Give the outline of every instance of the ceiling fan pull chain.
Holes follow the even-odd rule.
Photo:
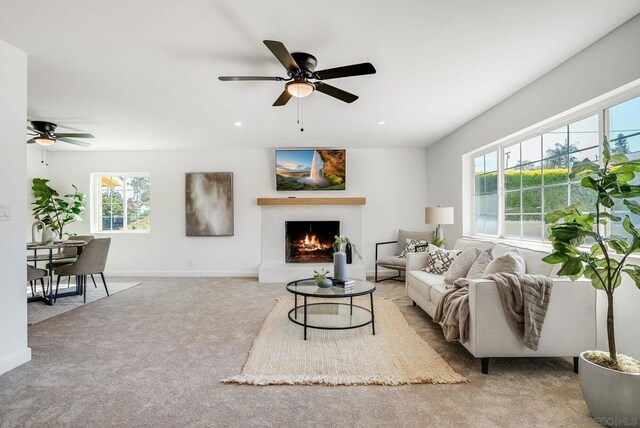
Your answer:
[[[44,164],[44,146],[40,146],[41,148],[41,164]]]
[[[303,105],[301,101],[300,108],[300,123],[301,127],[300,131],[303,132],[304,130],[304,116]]]

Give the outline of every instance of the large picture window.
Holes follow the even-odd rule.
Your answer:
[[[596,198],[594,192],[581,186],[580,181],[571,179],[569,173],[575,163],[587,159],[601,164],[602,137],[608,135],[612,152],[626,154],[630,160],[640,160],[640,97],[635,97],[614,105],[603,107],[560,126],[554,126],[519,140],[512,139],[497,148],[471,158],[474,177],[473,203],[474,213],[471,219],[474,233],[515,239],[543,241],[548,239],[544,216],[548,213],[576,203],[583,211],[592,211]],[[618,216],[630,215],[635,223],[640,222],[640,216],[631,214],[626,206],[617,200],[611,212]],[[623,234],[622,225],[616,222],[608,233]],[[639,178],[633,184],[640,184]]]
[[[150,230],[150,182],[148,174],[93,174],[92,178],[95,191],[93,203],[94,221],[94,232],[144,232]]]

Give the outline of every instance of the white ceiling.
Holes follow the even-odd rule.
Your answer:
[[[256,1],[224,0],[152,1],[130,0],[67,0],[61,3],[49,0],[0,0],[0,37],[29,54],[29,118],[49,120],[97,135],[92,150],[204,148],[243,148],[289,146],[396,147],[423,147],[433,143],[575,54],[640,12],[639,0],[520,0],[398,0],[391,2],[328,0],[319,3],[285,0]],[[331,84],[361,96],[354,104],[346,104],[318,92],[303,101],[305,131],[301,133],[296,123],[296,101],[279,108],[271,106],[282,90],[283,82],[218,82],[218,75],[286,76],[284,70],[262,43],[263,39],[281,40],[291,51],[306,51],[318,57],[319,69],[370,61],[379,71],[375,75],[332,80]]]

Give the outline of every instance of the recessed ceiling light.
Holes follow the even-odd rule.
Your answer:
[[[386,122],[384,121],[380,121],[379,120],[378,125],[385,125]]]
[[[239,127],[243,126],[242,125],[242,122],[236,121],[235,123],[234,121],[234,126]]]

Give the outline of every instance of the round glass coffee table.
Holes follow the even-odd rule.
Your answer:
[[[319,288],[312,277],[293,281],[287,284],[286,289],[294,295],[294,308],[287,314],[290,320],[304,328],[304,340],[307,340],[307,328],[334,330],[354,329],[371,324],[373,333],[375,336],[373,293],[376,289],[375,284],[357,279],[352,287],[346,288],[335,286],[328,288]],[[370,308],[366,308],[353,303],[353,297],[370,295]],[[326,299],[329,301],[308,303],[308,298],[321,299]],[[303,298],[302,305],[298,305],[298,296]],[[339,302],[338,299],[349,299],[348,303]]]

